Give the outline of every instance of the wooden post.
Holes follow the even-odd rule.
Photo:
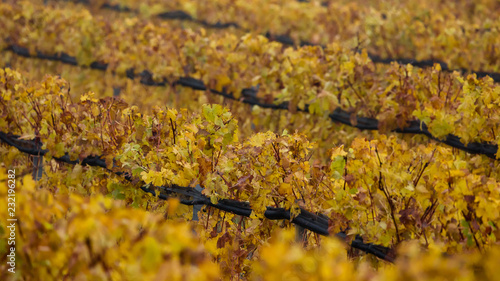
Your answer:
[[[113,87],[113,97],[118,97],[120,96],[121,88],[117,87]]]
[[[33,156],[33,169],[32,176],[35,181],[37,181],[41,179],[43,171],[43,156]]]
[[[199,220],[198,215],[198,213],[201,209],[203,205],[193,205],[193,214],[192,219],[193,221],[197,221]],[[195,188],[195,190],[200,192],[204,189],[199,185],[198,184]]]
[[[305,245],[307,242],[306,229],[301,226],[295,224],[296,232],[296,241]],[[299,203],[299,206],[303,205],[305,203],[303,199],[298,199],[294,202]]]

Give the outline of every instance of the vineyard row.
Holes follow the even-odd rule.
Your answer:
[[[367,52],[369,58],[375,63],[387,64],[396,63],[404,65],[409,64],[421,68],[432,67],[436,64],[440,65],[443,71],[453,72],[457,71],[463,74],[471,73],[475,73],[478,78],[489,76],[496,82],[500,82],[500,72],[479,71],[466,68],[455,69],[449,68],[447,64],[442,60],[432,59],[419,60],[414,58],[407,58],[401,57],[397,58],[391,57],[381,57],[381,56],[371,52]],[[182,20],[191,21],[207,28],[222,29],[237,28],[241,28],[236,22],[212,23],[194,18],[183,10],[176,10],[174,11],[169,11],[154,15],[159,18],[166,20]],[[269,32],[265,32],[264,36],[270,40],[278,42],[282,44],[291,46],[296,45],[293,39],[289,36],[285,34],[272,34]],[[116,4],[103,3],[101,7],[103,9],[108,9],[117,12],[131,12],[138,13],[140,11]],[[307,41],[301,41],[297,44],[300,46],[320,46],[324,48],[324,46]],[[247,32],[251,32],[251,30],[244,30]],[[87,4],[91,3],[85,2]]]
[[[144,73],[151,83],[161,83],[178,80],[182,77],[190,77],[201,80],[208,88],[250,99],[263,100],[268,104],[289,102],[289,108],[293,113],[297,108],[304,109],[308,103],[310,113],[326,116],[338,108],[348,111],[352,118],[351,123],[355,123],[355,116],[375,118],[379,121],[379,130],[385,133],[397,128],[404,128],[417,119],[424,122],[433,136],[442,140],[451,134],[459,137],[462,143],[482,142],[500,144],[500,87],[489,77],[478,79],[475,74],[464,77],[457,73],[443,72],[440,65],[424,69],[399,64],[381,65],[372,62],[365,51],[358,53],[337,44],[331,44],[324,48],[316,46],[307,46],[294,49],[260,36],[246,35],[239,37],[229,34],[208,34],[203,30],[179,29],[163,23],[154,24],[141,18],[111,19],[101,16],[94,16],[88,11],[38,7],[40,12],[32,13],[37,7],[24,2],[21,5],[0,5],[2,19],[6,24],[6,38],[0,42],[0,48],[6,48],[13,45],[27,48],[30,54],[66,54],[76,59],[72,64],[107,66],[107,71],[125,75],[133,68],[135,73]],[[252,87],[252,91],[241,91]]]
[[[409,4],[393,3],[380,4],[380,7],[374,9],[362,3],[329,3],[328,7],[315,4],[293,3],[282,1],[255,3],[250,5],[241,1],[235,1],[229,10],[224,1],[215,1],[208,3],[193,1],[173,1],[166,3],[154,0],[150,1],[85,1],[90,6],[105,7],[116,10],[127,11],[146,18],[157,16],[164,19],[189,20],[214,28],[237,27],[244,31],[270,35],[284,43],[296,45],[305,44],[324,45],[334,42],[339,42],[353,48],[366,48],[370,54],[374,54],[374,60],[379,56],[382,63],[391,58],[413,57],[425,63],[429,58],[436,61],[443,61],[453,69],[468,69],[487,72],[498,72],[498,20],[493,12],[496,7],[477,9],[476,15],[471,16],[464,12],[474,8],[460,3],[454,7],[425,1],[413,7]],[[478,3],[474,5],[496,6],[490,0],[489,3]],[[431,12],[436,10],[443,11],[438,14]],[[262,12],[263,8],[268,9],[267,13]],[[471,24],[463,24],[471,20]]]
[[[198,191],[190,187],[184,187],[173,184],[168,187],[164,186],[158,187],[154,187],[164,191],[168,194],[175,194],[179,197],[191,197],[191,200],[179,199],[180,203],[184,205],[204,205],[245,217],[250,217],[253,211],[249,203],[228,199],[219,200],[215,205],[209,198]],[[297,225],[316,233],[323,235],[330,235],[328,230],[329,226],[328,217],[312,213],[304,209],[300,208],[298,215],[293,217],[290,211],[283,208],[267,207],[264,215],[267,219],[274,220],[288,220]],[[35,156],[43,156],[48,153],[48,149],[42,149],[43,144],[35,140],[24,140],[14,135],[0,131],[0,140],[24,153]],[[77,164],[103,168],[120,176],[131,182],[135,180],[130,174],[118,171],[113,171],[107,168],[106,162],[102,156],[88,156],[80,160],[71,160],[67,152],[64,156],[60,157],[51,156],[57,161],[73,165]],[[364,243],[360,236],[356,236],[352,241],[350,245],[352,247],[373,255],[381,259],[392,262],[395,258],[388,254],[391,248],[389,248],[371,243]],[[172,197],[161,193],[152,189],[147,185],[143,184],[140,188],[145,192],[149,193],[158,198],[163,200],[167,200]],[[342,239],[346,238],[346,232],[341,232],[334,235]],[[114,164],[112,168],[118,168]]]
[[[208,88],[202,80],[189,77],[182,77],[175,81],[169,81],[165,78],[160,82],[154,80],[151,72],[145,70],[140,73],[135,73],[133,69],[126,69],[126,76],[131,79],[139,78],[141,84],[149,86],[155,86],[178,85],[201,91],[207,91],[213,94],[220,95],[226,98],[242,102],[251,105],[256,105],[265,108],[280,110],[290,110],[290,102],[283,102],[278,104],[262,102],[257,96],[255,88],[248,88],[242,90],[241,98],[237,98],[231,93]],[[464,151],[475,154],[482,154],[493,159],[497,159],[498,144],[490,144],[483,142],[473,142],[466,144],[460,141],[460,137],[453,134],[448,134],[439,138],[435,137],[429,130],[427,125],[423,122],[418,120],[414,120],[402,128],[396,128],[391,131],[406,134],[422,134],[429,138],[443,143]],[[359,116],[355,116],[356,121],[353,123],[353,116],[339,107],[327,115],[331,120],[364,130],[379,130],[379,123],[378,119]],[[78,65],[77,59],[64,53],[51,55],[39,52],[34,56],[31,55],[28,49],[18,46],[13,45],[7,49],[17,54],[26,57],[34,57],[42,59],[53,60],[58,61],[72,65]],[[93,62],[88,66],[94,69],[106,71],[108,67],[107,63]],[[298,107],[291,110],[310,112],[309,108],[310,104],[305,104],[303,108]]]
[[[40,82],[29,82],[18,72],[7,68],[0,70],[1,115],[0,130],[27,140],[35,139],[35,146],[30,142],[22,147],[46,149],[45,159],[67,157],[72,161],[81,161],[90,156],[99,156],[109,170],[129,173],[134,179],[135,188],[124,185],[119,177],[96,169],[88,169],[83,176],[81,164],[71,168],[51,162],[51,169],[43,170],[47,176],[39,180],[47,186],[88,194],[105,193],[139,207],[157,204],[157,200],[139,190],[139,185],[193,187],[199,185],[211,204],[227,203],[229,199],[247,203],[251,206],[250,221],[256,227],[262,223],[265,227],[277,228],[278,224],[265,219],[269,206],[290,211],[290,219],[298,216],[302,209],[328,216],[328,233],[338,233],[348,229],[346,235],[352,239],[357,233],[369,242],[387,247],[396,246],[405,241],[416,240],[428,246],[428,240],[443,243],[449,252],[461,251],[465,247],[487,248],[500,239],[498,224],[500,220],[499,203],[498,167],[485,156],[462,157],[451,149],[432,142],[425,144],[410,144],[394,136],[379,135],[376,139],[356,138],[346,147],[334,145],[322,158],[324,162],[311,158],[318,145],[299,133],[289,134],[286,130],[279,134],[273,132],[257,133],[240,140],[238,120],[225,108],[218,104],[203,104],[198,113],[154,106],[148,114],[141,113],[136,106],[130,106],[120,97],[95,98],[95,92],[86,92],[76,101],[70,93],[69,83],[56,76],[48,76]],[[17,149],[2,149],[7,167],[16,157]],[[234,222],[228,222],[235,235],[241,235],[240,227]],[[191,205],[207,199],[191,196],[187,193]],[[262,232],[250,226],[245,230],[248,235]],[[154,189],[144,186],[145,191],[156,193]],[[168,196],[170,190],[158,190]]]

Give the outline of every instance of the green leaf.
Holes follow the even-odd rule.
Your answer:
[[[346,165],[346,161],[344,157],[339,155],[340,156],[337,156],[333,159],[331,164],[330,167],[332,177],[338,180],[339,179],[341,178],[344,171]]]

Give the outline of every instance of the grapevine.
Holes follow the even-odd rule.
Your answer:
[[[376,233],[386,233],[379,242],[385,244],[416,235],[422,239],[456,239],[443,235],[441,221],[464,220],[477,224],[479,228],[468,239],[481,235],[482,248],[490,243],[491,223],[495,228],[500,215],[491,209],[498,200],[494,197],[499,188],[495,180],[472,170],[463,171],[465,162],[447,160],[452,152],[441,147],[423,146],[407,151],[406,144],[393,137],[374,142],[356,139],[347,152],[341,147],[332,150],[330,166],[311,167],[307,156],[312,146],[304,137],[296,134],[277,136],[272,133],[259,133],[240,143],[236,135],[237,125],[228,111],[217,105],[204,107],[202,116],[189,116],[186,111],[155,109],[153,116],[142,115],[119,100],[93,98],[92,93],[83,95],[79,103],[68,103],[61,99],[63,81],[50,78],[39,86],[22,85],[19,74],[8,69],[4,72],[7,89],[25,89],[20,98],[14,98],[8,91],[3,93],[4,104],[29,111],[17,117],[4,107],[10,126],[1,123],[3,130],[28,136],[34,132],[46,150],[23,150],[35,154],[44,155],[70,163],[95,164],[113,170],[121,166],[129,170],[118,172],[141,178],[144,183],[156,186],[187,186],[199,183],[206,188],[202,193],[208,197],[191,196],[193,200],[217,206],[221,202],[224,209],[229,211],[232,200],[248,201],[253,211],[236,214],[260,218],[275,216],[268,207],[290,209],[290,219],[297,219],[302,212],[296,202],[297,198],[305,200],[305,205],[310,211],[342,215],[354,233],[362,232],[371,237]],[[420,228],[411,227],[416,215],[422,220]],[[64,119],[76,121],[79,126],[66,127]],[[24,100],[35,102],[37,110],[31,111]],[[1,138],[12,146],[15,142],[3,133]],[[371,225],[370,220],[387,219],[383,224]],[[83,141],[95,144],[86,148],[77,144]],[[409,161],[392,162],[391,157],[405,158]],[[450,170],[448,175],[437,171],[446,167]],[[448,200],[456,207],[447,210]],[[482,182],[488,183],[488,189],[482,189]],[[141,159],[152,159],[147,166]],[[431,223],[432,215],[441,218]],[[463,212],[457,216],[454,212],[457,208]],[[434,197],[445,192],[448,197]],[[364,212],[371,212],[372,216],[364,217]],[[103,130],[109,138],[100,137]],[[456,187],[448,191],[451,182]],[[482,198],[476,202],[470,196]],[[102,108],[109,108],[104,116]],[[66,133],[59,133],[64,126]],[[367,170],[372,171],[372,179]],[[335,228],[341,229],[340,223]],[[173,191],[167,187],[165,191]]]
[[[293,280],[391,280],[412,279],[493,280],[498,276],[500,207],[499,124],[500,89],[497,83],[498,5],[494,0],[448,3],[424,0],[415,2],[357,0],[353,1],[207,1],[194,0],[165,2],[156,0],[17,1],[7,0],[0,3],[0,18],[4,32],[0,38],[0,193],[9,203],[0,212],[7,220],[0,221],[0,269],[5,280],[138,280]]]
[[[498,144],[496,110],[498,88],[490,78],[478,79],[474,76],[462,77],[457,74],[445,74],[438,65],[430,70],[415,70],[411,67],[395,64],[380,77],[374,76],[375,67],[365,54],[357,54],[334,45],[329,48],[305,47],[298,50],[288,49],[282,54],[276,54],[276,50],[282,47],[261,37],[246,36],[240,39],[225,36],[219,47],[199,47],[203,40],[194,39],[193,45],[183,40],[185,58],[171,59],[181,53],[172,49],[162,51],[163,56],[173,52],[171,56],[162,60],[173,64],[162,66],[162,71],[156,66],[151,69],[135,70],[134,62],[121,61],[106,63],[96,61],[90,56],[83,59],[86,63],[64,53],[49,58],[62,60],[72,64],[77,63],[88,64],[92,67],[122,73],[131,78],[139,76],[142,84],[160,86],[168,83],[190,87],[197,90],[207,90],[225,97],[268,108],[299,110],[321,115],[328,113],[331,119],[356,126],[361,117],[366,117],[371,126],[358,126],[363,129],[381,129],[383,133],[391,130],[424,134],[470,152],[483,153],[492,158],[496,158]],[[101,46],[79,51],[79,54],[96,52],[96,56],[116,60],[132,53],[112,54]],[[219,53],[221,48],[233,49],[237,46],[243,56],[233,55],[226,61],[222,61]],[[483,115],[473,111],[474,103],[493,102]],[[251,69],[240,61],[248,54],[260,56]],[[142,57],[152,65],[158,60],[146,58],[152,46],[147,46],[144,51],[139,51],[134,57]],[[29,55],[29,50],[12,44],[11,49],[20,54]],[[326,82],[333,73],[338,76],[336,83]],[[194,45],[199,52],[193,57],[189,55]],[[124,44],[123,37],[114,43],[108,38],[109,44]],[[89,18],[90,26],[99,26],[99,22]],[[317,54],[327,63],[318,64]],[[463,95],[473,95],[473,100],[464,99]],[[336,58],[347,56],[347,60],[339,62]],[[101,34],[105,31],[98,28],[93,34]],[[181,67],[184,61],[189,62],[189,67]],[[203,56],[207,63],[194,58]],[[154,30],[153,26],[147,24],[146,30]],[[347,111],[350,117],[347,123],[345,116]],[[186,68],[190,68],[193,73],[186,73]],[[469,124],[474,124],[474,130],[469,129]],[[182,30],[178,36],[187,36]],[[220,68],[225,64],[226,73]],[[112,34],[119,34],[125,31],[116,31]],[[372,78],[362,79],[369,74]],[[468,93],[474,88],[476,93]],[[100,40],[98,35],[93,41]],[[234,45],[229,44],[234,39]],[[43,57],[48,55],[39,53]]]
[[[170,1],[166,4],[162,1],[98,1],[85,1],[89,6],[131,12],[138,16],[149,19],[154,16],[162,19],[189,20],[210,28],[239,28],[246,32],[255,32],[286,44],[305,45],[324,45],[340,41],[346,46],[358,49],[366,48],[372,59],[379,62],[396,61],[412,62],[421,65],[431,65],[440,61],[443,68],[456,69],[468,69],[477,73],[482,71],[487,75],[498,75],[498,67],[495,63],[498,59],[498,21],[497,16],[498,4],[492,0],[470,3],[457,3],[451,4],[432,1],[425,1],[405,3],[398,1],[371,2],[369,6],[363,1],[353,1],[329,2],[311,1],[307,4],[302,1],[261,1],[250,4],[244,1],[238,1],[228,10],[226,1]],[[269,13],[264,13],[263,8]]]

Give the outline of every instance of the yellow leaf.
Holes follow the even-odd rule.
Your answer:
[[[180,202],[178,198],[170,198],[167,200],[168,206],[167,212],[170,216],[171,215],[175,214],[175,212],[180,203]]]
[[[22,188],[31,192],[33,192],[35,189],[35,182],[30,174],[23,176],[23,186]]]

